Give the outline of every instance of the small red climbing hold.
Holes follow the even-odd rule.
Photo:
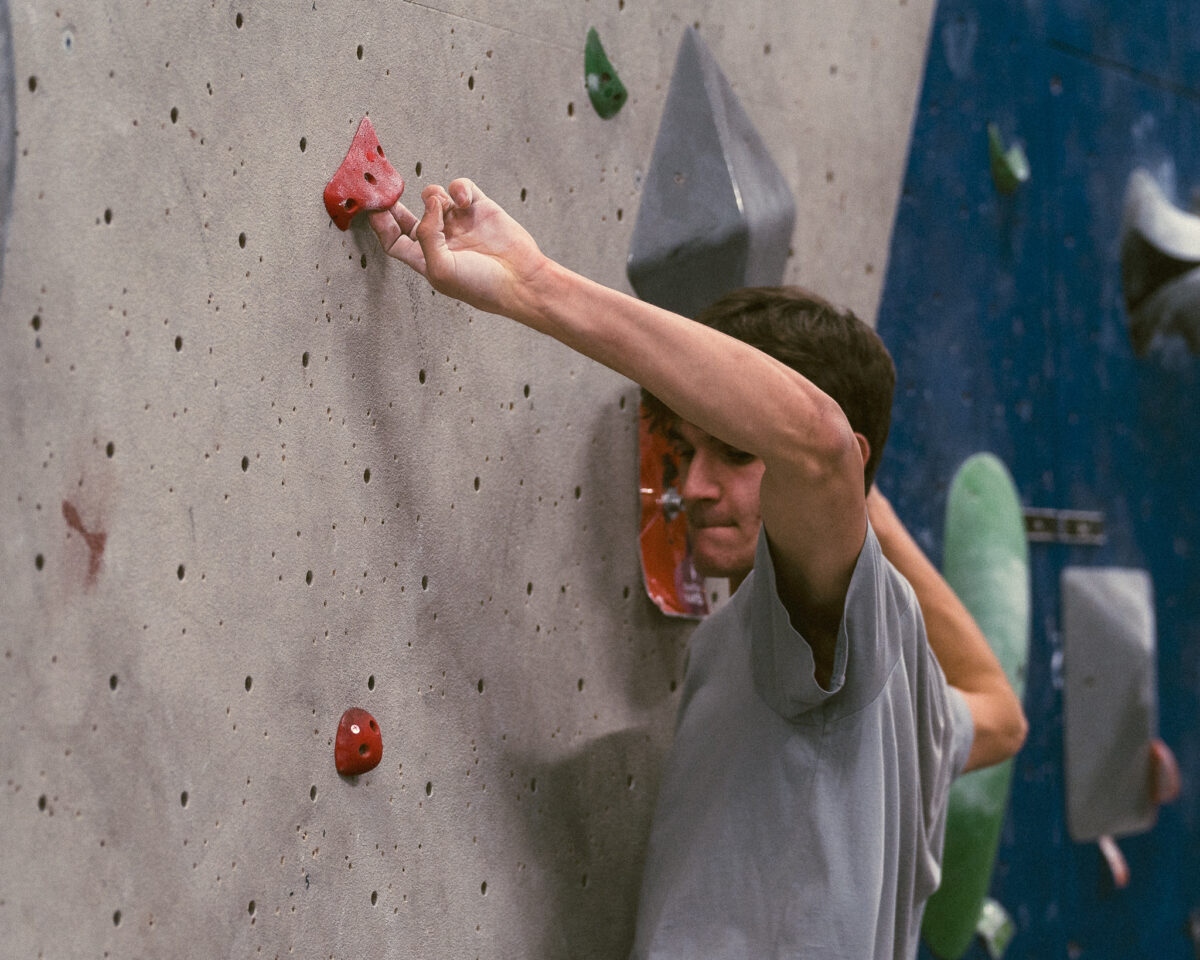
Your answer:
[[[369,117],[363,117],[346,156],[324,190],[324,201],[327,212],[340,230],[347,231],[354,216],[362,210],[380,210],[390,208],[404,192],[404,181],[386,158]]]
[[[379,726],[371,714],[360,708],[349,708],[342,714],[335,741],[335,764],[338,774],[355,775],[367,772],[377,766],[382,757],[383,746]]]

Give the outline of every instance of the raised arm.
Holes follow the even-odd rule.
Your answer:
[[[867,499],[870,520],[885,555],[914,588],[924,619],[929,643],[950,684],[961,691],[970,709],[974,723],[975,735],[966,770],[992,765],[1013,756],[1023,744],[1027,731],[1027,724],[1022,707],[982,632],[962,603],[910,535],[884,496],[873,486]]]
[[[770,539],[781,596],[794,618],[822,632],[836,632],[847,586],[865,536],[866,520],[862,449],[839,406],[804,377],[756,349],[705,326],[589,281],[544,256],[529,235],[469,180],[455,180],[447,190],[431,185],[422,192],[426,210],[419,223],[402,205],[370,217],[384,250],[425,275],[435,289],[489,312],[504,315],[551,336],[646,387],[684,419],[735,448],[761,457],[765,466],[761,495],[762,516]]]

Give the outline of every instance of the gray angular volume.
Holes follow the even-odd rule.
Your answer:
[[[632,240],[627,269],[631,285],[642,299],[690,317],[723,293],[742,286],[777,285],[782,279],[796,213],[790,189],[716,62],[694,28],[688,27],[681,41]]]
[[[1068,829],[1072,838],[1081,843],[1105,835],[1122,836],[1146,832],[1154,823],[1158,812],[1150,792],[1152,766],[1149,745],[1158,735],[1158,689],[1156,671],[1157,635],[1152,582],[1148,571],[1113,567],[1065,567],[1061,574],[1063,637],[1063,730]]]

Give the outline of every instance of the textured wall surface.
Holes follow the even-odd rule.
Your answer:
[[[636,391],[630,383],[511,323],[448,302],[380,253],[364,224],[343,235],[327,221],[319,196],[367,111],[414,200],[425,183],[468,174],[529,226],[549,253],[597,280],[624,287],[624,260],[677,44],[685,24],[696,22],[791,183],[800,211],[788,275],[874,316],[933,9],[930,0],[883,2],[486,2],[15,0],[10,5],[17,158],[0,293],[0,518],[0,719],[0,918],[5,956],[615,957],[627,949],[658,765],[669,738],[688,625],[664,620],[642,595],[636,545]],[[372,711],[384,731],[383,764],[355,780],[334,773],[331,742],[341,711],[354,704]],[[632,96],[616,119],[600,121],[582,90],[583,43],[595,24]]]

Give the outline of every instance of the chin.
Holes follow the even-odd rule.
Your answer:
[[[744,578],[753,566],[758,535],[751,542],[742,537],[732,538],[726,528],[704,528],[692,531],[692,562],[700,576],[715,578]]]
[[[693,553],[693,566],[699,574],[706,578],[736,578],[743,579],[753,567],[752,559],[748,562],[739,562],[729,558],[721,558],[706,556],[701,553]]]

